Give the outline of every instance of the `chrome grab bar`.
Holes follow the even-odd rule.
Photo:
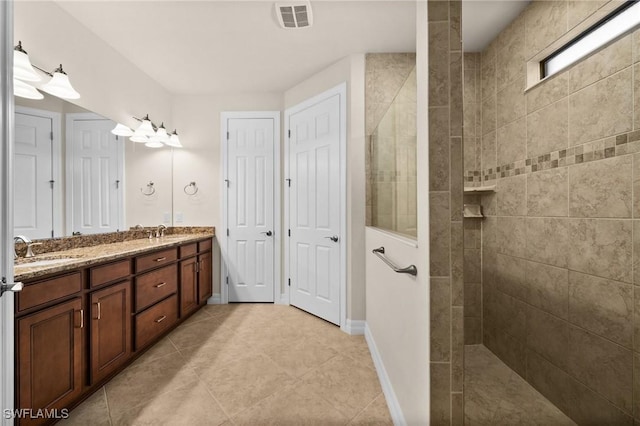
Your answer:
[[[382,260],[397,273],[404,273],[416,276],[418,272],[416,266],[412,264],[405,268],[400,268],[391,261],[385,256],[385,250],[383,246],[382,246],[371,251],[376,255]]]

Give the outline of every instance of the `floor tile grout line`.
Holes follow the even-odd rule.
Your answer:
[[[108,396],[106,390],[106,385],[103,385],[101,389],[103,393],[104,401],[105,399],[105,404],[107,409],[107,413],[109,418],[109,424],[112,426],[113,426],[113,421],[111,413],[110,404],[109,406]]]
[[[384,398],[384,395],[382,391],[376,395],[366,406],[351,418],[347,423],[347,424],[351,424],[358,416],[366,411],[369,407],[373,405],[373,403],[382,395]],[[385,405],[386,403],[386,398],[385,400]]]

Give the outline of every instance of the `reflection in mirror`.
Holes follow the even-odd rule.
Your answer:
[[[367,58],[367,89],[366,97],[368,149],[367,154],[367,225],[395,232],[413,237],[417,237],[417,218],[416,123],[416,89],[415,54],[369,54]]]
[[[14,235],[23,235],[32,239],[39,239],[82,234],[91,234],[116,231],[124,228],[123,181],[124,161],[123,140],[109,133],[115,124],[110,120],[53,96],[45,95],[44,100],[34,101],[16,97],[15,125],[14,180],[15,184]]]

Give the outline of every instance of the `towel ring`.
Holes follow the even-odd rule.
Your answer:
[[[151,180],[146,186],[147,190],[146,191],[142,188],[140,188],[141,193],[146,196],[150,196],[154,194],[155,192],[154,184]]]
[[[191,196],[195,195],[198,191],[198,188],[195,181],[193,181],[186,185],[183,190],[187,195]],[[193,189],[188,189],[188,188],[192,188]]]

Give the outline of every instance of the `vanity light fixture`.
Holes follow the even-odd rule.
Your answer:
[[[50,81],[41,87],[41,89],[50,94],[63,99],[79,99],[80,95],[71,85],[67,74],[63,69],[61,63],[60,66],[54,70],[52,74],[42,70],[44,72],[52,77]]]
[[[111,130],[111,133],[117,136],[128,137],[132,136],[134,134],[133,130],[132,130],[128,127],[119,123],[118,122],[115,128]]]
[[[23,97],[21,98],[40,100],[44,98],[44,95],[37,90],[32,86],[18,79],[14,79],[14,96]]]
[[[153,148],[160,148],[166,146],[177,148],[182,147],[175,129],[171,135],[167,131],[163,123],[158,127],[152,122],[147,114],[143,119],[132,117],[141,123],[134,132],[128,127],[118,123],[111,132],[117,135],[128,136],[132,142],[140,143],[144,143],[146,147]]]
[[[151,120],[149,118],[148,113],[146,116],[141,119],[141,123],[137,129],[136,128],[136,133],[150,137],[154,135],[155,133],[154,127],[152,124]]]
[[[145,146],[149,148],[161,148],[165,145],[163,143],[156,140],[149,140],[149,141],[145,143]]]
[[[22,47],[21,41],[19,41],[17,46],[14,47],[14,78],[20,80],[25,81],[36,82],[41,80],[41,77],[37,74],[30,61],[27,53]]]
[[[164,123],[161,123],[161,124],[158,128],[154,136],[151,137],[152,142],[159,142],[163,144],[168,144],[168,143],[170,139],[169,135],[167,132],[165,126],[164,128]]]
[[[36,69],[51,77],[51,80],[42,86],[41,90],[63,99],[77,99],[81,96],[71,85],[68,77],[61,65],[51,73],[31,63],[27,53],[22,47],[21,41],[19,41],[17,46],[14,47],[14,95],[31,99],[42,99],[43,96],[36,95],[37,90],[33,87],[24,87],[29,85],[22,82],[37,82],[42,79],[35,71]]]
[[[174,128],[174,130],[170,137],[168,142],[166,144],[171,147],[178,148],[182,148],[178,135],[176,130]]]

